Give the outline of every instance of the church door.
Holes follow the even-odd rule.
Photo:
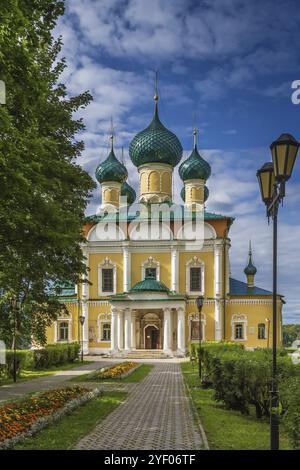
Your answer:
[[[155,326],[151,325],[150,325],[145,328],[145,349],[158,349],[159,347],[159,331]]]

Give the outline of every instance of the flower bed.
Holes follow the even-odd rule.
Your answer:
[[[0,449],[10,448],[17,443],[34,434],[43,428],[56,421],[62,416],[73,410],[82,404],[98,395],[101,392],[97,389],[90,391],[86,388],[77,386],[60,389],[56,389],[39,394],[18,402],[7,403],[0,407]]]
[[[132,362],[123,362],[125,363],[118,364],[114,366],[112,366],[106,369],[102,369],[91,374],[88,380],[94,381],[108,379],[122,378],[127,375],[135,369],[140,366],[140,364]]]

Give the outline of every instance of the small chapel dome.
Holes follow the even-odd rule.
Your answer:
[[[210,177],[211,173],[211,168],[209,164],[203,159],[199,153],[196,144],[190,156],[180,165],[179,170],[179,174],[182,180],[185,181],[192,179],[201,179],[206,181]]]
[[[257,268],[254,266],[252,258],[252,252],[251,243],[250,241],[249,246],[248,263],[244,270],[244,273],[248,276],[255,276],[255,275],[257,272]]]
[[[165,127],[161,122],[158,115],[158,105],[157,107],[158,96],[155,94],[155,109],[152,121],[148,127],[136,135],[130,144],[129,151],[130,157],[134,165],[138,167],[144,164],[153,163],[163,163],[168,164],[174,167],[178,164],[182,157],[183,148],[180,142],[176,135]]]
[[[113,147],[113,136],[111,136],[111,150],[107,158],[101,163],[99,165],[96,170],[95,175],[97,180],[100,184],[104,182],[112,181],[122,183],[127,179],[128,175],[127,170],[123,164],[116,158]]]

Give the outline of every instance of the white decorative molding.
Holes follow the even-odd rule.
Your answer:
[[[109,257],[106,257],[102,262],[98,264],[98,295],[106,295],[104,296],[116,294],[117,278],[116,267],[116,263],[113,263]],[[113,291],[107,292],[103,292],[102,279],[102,270],[104,269],[112,269],[113,271]]]
[[[204,270],[204,262],[197,257],[198,256],[193,256],[190,260],[186,262],[186,294],[189,295],[204,295],[204,290],[205,282],[204,275],[205,277]],[[196,267],[201,269],[201,290],[199,291],[191,291],[190,288],[190,268],[193,268],[191,267]]]
[[[231,319],[232,333],[231,340],[234,341],[240,342],[247,341],[247,325],[248,323],[247,316],[243,314],[234,314]],[[243,328],[243,338],[241,339],[236,339],[235,336],[235,325],[237,324],[242,324]]]
[[[152,256],[150,256],[142,263],[141,268],[141,279],[144,280],[145,278],[146,267],[147,268],[155,268],[156,270],[156,278],[159,282],[160,280],[160,263]]]
[[[175,292],[179,292],[179,260],[178,251],[177,247],[172,247],[171,250],[171,290]]]

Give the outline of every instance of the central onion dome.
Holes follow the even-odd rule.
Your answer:
[[[205,161],[198,152],[196,143],[192,152],[190,156],[180,165],[179,170],[179,174],[182,180],[185,181],[193,179],[200,179],[206,181],[210,177],[211,173],[211,168],[208,162]]]
[[[110,181],[122,183],[125,182],[128,176],[127,170],[123,164],[117,159],[114,152],[113,143],[113,134],[111,137],[111,150],[107,158],[101,163],[99,165],[96,170],[95,174],[96,178],[100,184]]]
[[[134,165],[138,167],[144,164],[153,163],[161,163],[168,164],[174,167],[178,164],[182,157],[183,148],[180,142],[176,135],[167,129],[161,122],[158,115],[158,107],[157,105],[158,97],[156,93],[154,97],[155,103],[155,107],[153,119],[149,126],[135,136],[130,145],[129,150],[130,157]]]
[[[127,203],[128,205],[132,205],[135,201],[136,197],[136,193],[134,189],[126,182],[125,181],[122,185],[121,190],[121,196],[126,196],[127,198]]]
[[[249,242],[249,248],[248,259],[248,263],[244,270],[244,273],[248,276],[255,276],[255,275],[257,272],[257,268],[254,266],[252,258],[252,251],[251,242]]]

